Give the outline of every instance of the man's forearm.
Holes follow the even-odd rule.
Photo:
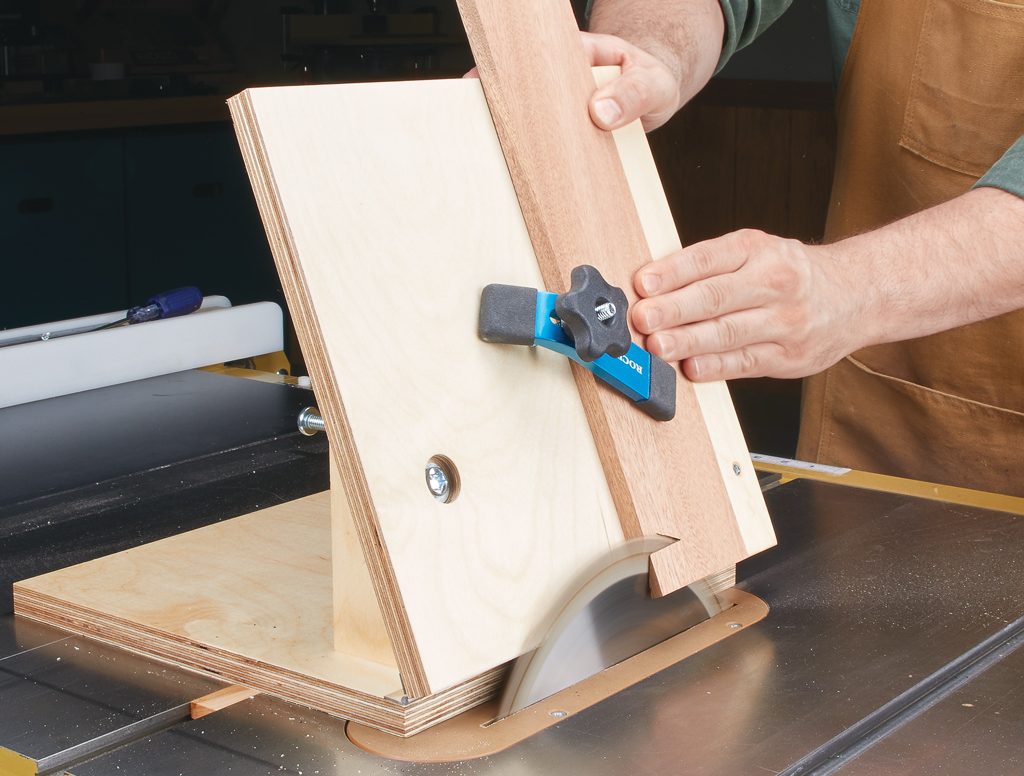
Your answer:
[[[589,27],[591,32],[614,35],[627,41],[657,58],[671,70],[680,85],[680,107],[701,89],[712,76],[721,54],[724,34],[724,18],[718,0],[594,0]]]
[[[1024,308],[1024,200],[1001,189],[979,188],[948,202],[861,235],[821,248],[831,254],[830,260],[866,283],[864,317],[866,345],[916,338]]]

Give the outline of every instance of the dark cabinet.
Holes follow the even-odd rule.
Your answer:
[[[153,293],[185,285],[195,285],[206,295],[223,294],[237,304],[267,300],[284,304],[274,264],[234,133],[230,130],[198,132],[125,138],[124,148],[130,304],[141,304]]]
[[[233,131],[228,125],[127,132],[115,136],[4,143],[0,150],[0,329],[105,312],[143,303],[151,294],[186,285],[196,285],[205,295],[222,294],[237,304],[284,300],[273,261]]]
[[[0,146],[0,329],[124,308],[127,300],[127,260],[125,238],[124,177],[122,140],[106,139],[13,143]]]

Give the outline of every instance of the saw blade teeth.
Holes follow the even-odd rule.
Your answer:
[[[734,578],[734,569],[727,569],[690,587],[656,599],[650,597],[648,574],[650,554],[672,542],[663,539],[628,542],[613,552],[614,559],[602,569],[584,571],[586,581],[579,590],[557,609],[558,613],[539,647],[514,662],[499,709],[499,718],[512,714],[672,637],[720,612],[723,608],[716,594],[722,590],[721,586]]]

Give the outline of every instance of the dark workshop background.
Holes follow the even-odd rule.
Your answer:
[[[291,7],[267,0],[0,0],[0,330],[115,310],[142,303],[154,292],[195,284],[206,295],[223,294],[236,304],[284,299],[224,102],[246,86],[459,76],[473,64],[454,0],[298,0]],[[681,236],[686,244],[746,226],[804,240],[821,240],[836,149],[830,55],[823,0],[796,0],[790,12],[751,47],[740,53],[682,113],[649,137]],[[731,385],[751,450],[789,456],[795,450],[800,383],[757,379]],[[303,373],[302,358],[292,332],[288,354],[296,373]]]

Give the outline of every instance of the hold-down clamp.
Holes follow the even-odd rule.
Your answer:
[[[481,339],[487,343],[541,346],[567,356],[634,401],[637,407],[659,421],[671,420],[675,415],[676,371],[665,362],[632,342],[627,323],[628,300],[622,290],[608,284],[593,266],[583,265],[572,270],[570,291],[560,295],[527,287],[496,284],[487,285],[482,292],[478,332]]]

